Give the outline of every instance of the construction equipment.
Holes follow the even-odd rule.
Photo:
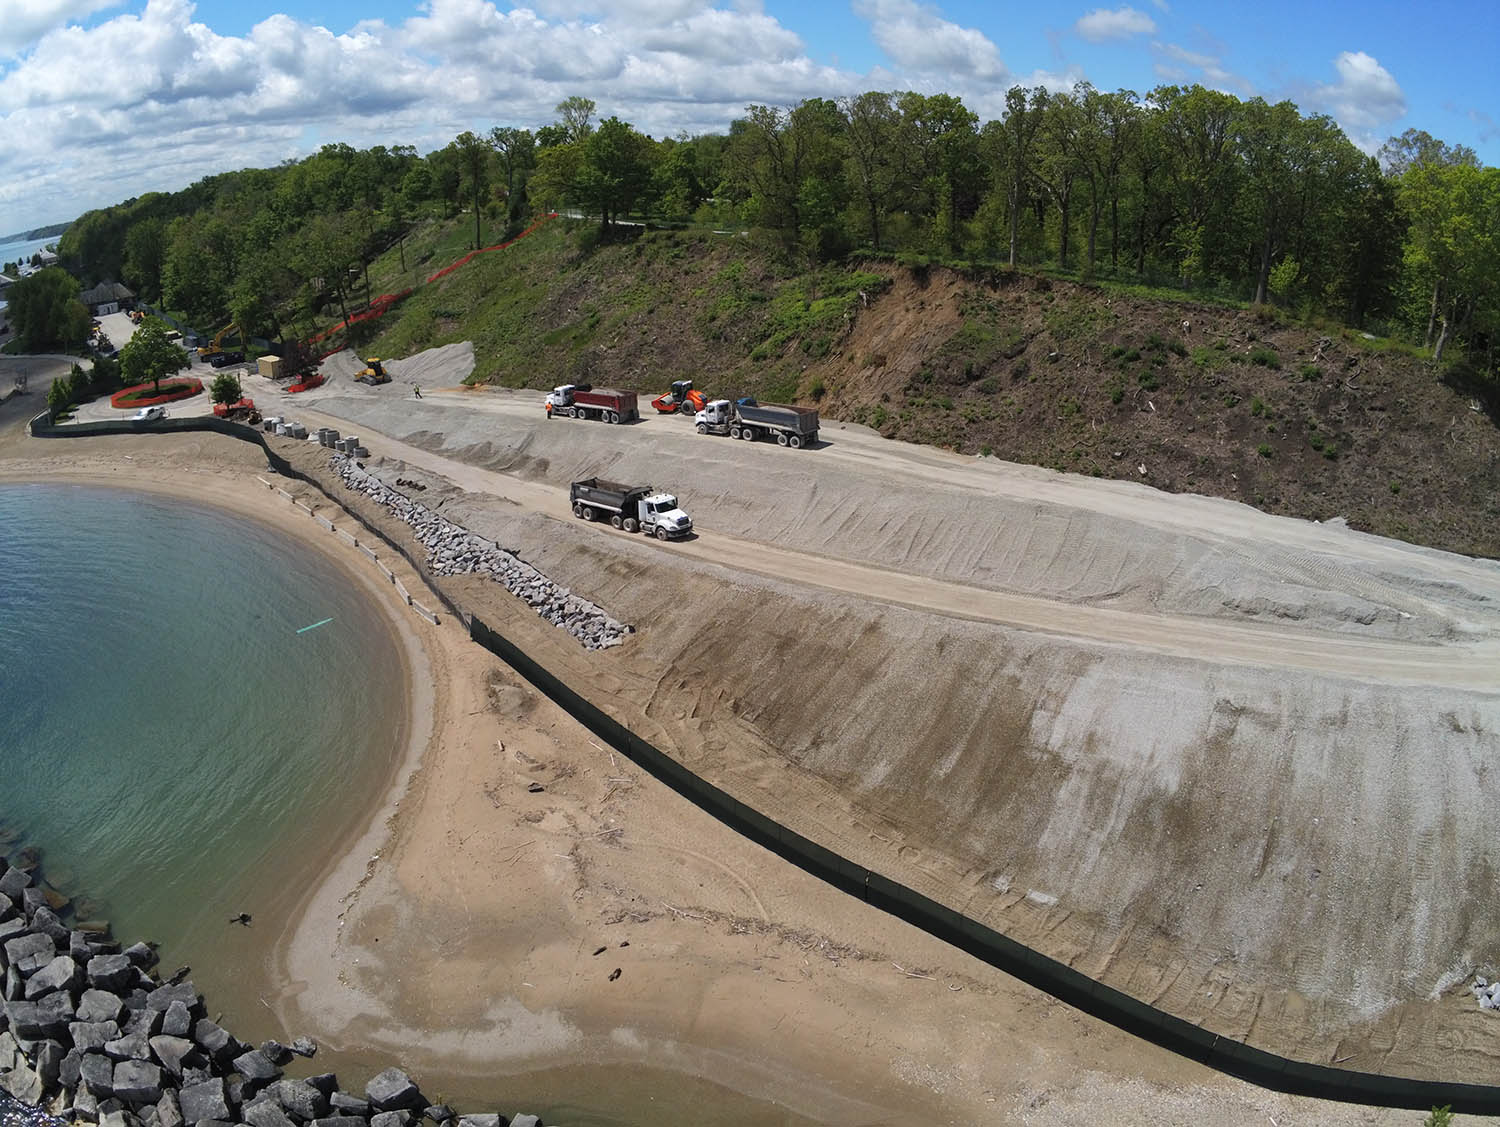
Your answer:
[[[608,520],[615,528],[630,532],[642,531],[661,540],[679,539],[692,534],[692,523],[673,494],[657,491],[648,485],[625,485],[593,477],[573,482],[570,489],[570,498],[575,516],[586,521]]]
[[[609,423],[628,422],[639,419],[636,392],[605,388],[595,389],[586,384],[556,386],[546,400],[555,413],[581,419],[596,419]]]
[[[712,400],[696,417],[696,428],[699,434],[718,434],[749,441],[762,437],[775,438],[779,445],[800,448],[816,443],[819,427],[818,409],[792,405],[760,404],[752,398],[742,398],[733,403],[728,400]]]
[[[262,421],[261,414],[255,406],[254,401],[246,397],[232,403],[221,403],[213,405],[213,413],[216,417],[229,420],[246,422],[251,425],[257,425]]]
[[[243,335],[236,322],[230,322],[217,333],[209,345],[200,347],[198,351],[199,358],[212,364],[214,357],[227,351],[223,348],[224,341],[232,332],[239,335],[243,341]]]
[[[354,377],[355,381],[374,386],[391,382],[391,376],[384,368],[379,358],[366,358],[366,368]]]
[[[659,413],[666,414],[680,413],[692,417],[706,406],[706,398],[703,393],[694,389],[693,380],[679,380],[672,383],[669,391],[652,400],[652,405]]]

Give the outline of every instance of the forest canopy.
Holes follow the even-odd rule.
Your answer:
[[[1473,361],[1492,370],[1500,307],[1500,170],[1482,166],[1473,152],[1411,129],[1373,157],[1360,152],[1329,117],[1194,86],[1105,93],[1083,84],[1061,93],[1017,87],[1008,92],[1004,116],[985,122],[953,95],[882,91],[786,106],[751,105],[726,133],[654,140],[580,96],[559,104],[557,120],[534,131],[500,126],[481,136],[469,131],[424,157],[410,147],[328,145],[304,160],[211,176],[176,194],[154,193],[84,215],[68,229],[58,250],[86,284],[112,278],[206,326],[233,319],[253,335],[285,338],[325,313],[347,314],[358,301],[361,272],[423,217],[472,212],[475,247],[513,235],[539,214],[558,209],[595,220],[605,235],[622,218],[752,232],[777,253],[816,264],[872,254],[1042,269],[1073,277],[1146,283],[1326,316],[1422,342],[1438,358],[1458,342]]]

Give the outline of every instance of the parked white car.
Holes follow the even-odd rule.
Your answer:
[[[132,421],[152,421],[167,418],[167,410],[165,405],[158,404],[140,408],[132,418]]]

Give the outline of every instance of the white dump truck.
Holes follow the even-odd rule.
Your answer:
[[[759,404],[754,399],[743,398],[733,402],[723,399],[710,401],[696,416],[695,425],[700,434],[718,434],[749,441],[762,437],[774,438],[779,445],[800,448],[816,442],[819,428],[819,415],[815,408],[778,404]]]
[[[571,483],[570,496],[575,516],[588,521],[608,520],[615,528],[629,532],[642,531],[661,540],[678,539],[688,536],[692,531],[692,522],[672,494],[654,490],[649,486],[626,485],[594,478],[588,478]]]

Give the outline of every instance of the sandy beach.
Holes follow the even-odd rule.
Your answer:
[[[1379,1124],[1416,1122],[1415,1114],[1325,1104],[1267,1093],[1195,1066],[1091,1019],[820,883],[741,839],[593,740],[585,730],[474,644],[448,613],[435,628],[415,616],[367,559],[256,480],[266,472],[254,446],[207,434],[48,441],[25,437],[16,403],[0,406],[0,481],[70,480],[182,495],[270,525],[327,556],[329,581],[359,584],[386,616],[406,655],[409,685],[404,754],[359,835],[306,862],[318,878],[290,891],[282,920],[260,910],[231,971],[195,975],[204,986],[223,981],[229,997],[208,999],[244,1037],[314,1035],[323,1046],[316,1064],[340,1070],[347,1085],[399,1060],[429,1092],[471,1110],[582,1109],[575,1120],[554,1111],[547,1122],[873,1124],[918,1117],[933,1123],[1172,1123]],[[314,489],[280,480],[278,484],[342,528],[356,528],[347,512]],[[415,594],[422,581],[397,554],[378,553]],[[506,628],[539,633],[550,628],[518,619]]]

